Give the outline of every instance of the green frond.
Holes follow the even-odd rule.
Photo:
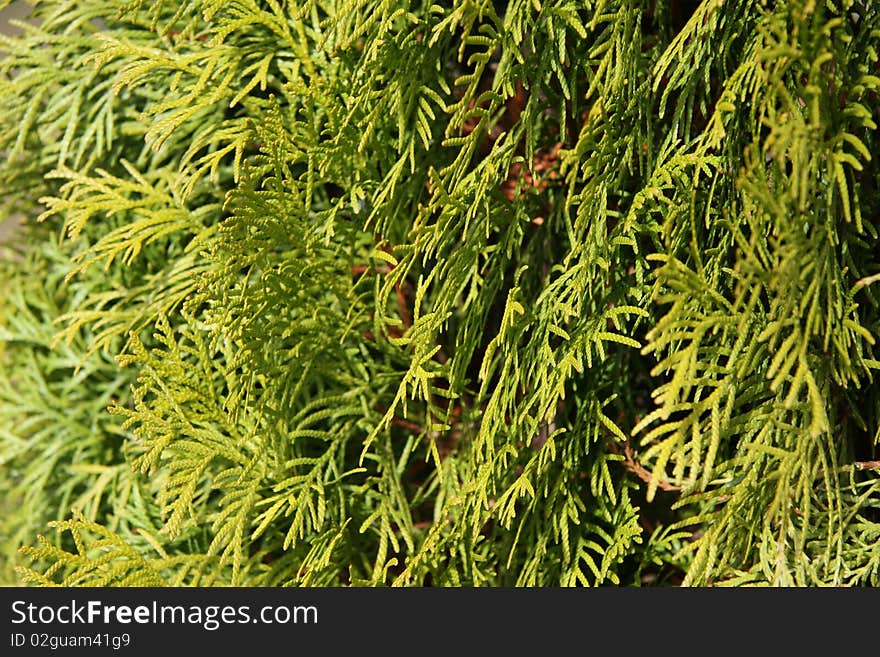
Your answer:
[[[0,211],[26,220],[0,264],[0,480],[9,494],[0,503],[0,576],[11,582],[18,552],[52,521],[57,529],[26,549],[21,582],[44,585],[151,585],[322,586],[877,585],[877,453],[880,437],[878,277],[880,10],[860,0],[547,1],[302,0],[39,2],[19,37],[0,37]]]

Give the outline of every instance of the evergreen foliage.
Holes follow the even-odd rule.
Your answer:
[[[880,6],[868,0],[510,0],[303,0],[55,1],[38,2],[22,36],[0,38],[0,205],[30,219],[2,262],[0,302],[0,564],[3,581],[47,585],[755,585],[880,585],[880,390],[878,386],[880,170],[873,156],[880,150]]]

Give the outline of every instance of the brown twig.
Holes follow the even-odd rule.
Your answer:
[[[629,439],[624,442],[624,455],[625,459],[622,464],[629,471],[638,476],[641,480],[650,485],[652,478],[652,474],[635,459]],[[671,484],[664,478],[660,478],[657,485],[661,489],[665,491],[681,491],[682,487]],[[619,454],[619,447],[614,443],[610,443],[610,447],[613,452]]]
[[[395,416],[390,419],[390,423],[415,433],[420,434],[424,432],[424,429],[421,425]]]
[[[401,286],[399,282],[395,284],[395,290],[400,310],[401,316],[405,329],[411,328],[411,318],[407,306],[407,301]]]
[[[853,467],[858,470],[880,470],[880,461],[874,460],[876,461],[853,462]]]

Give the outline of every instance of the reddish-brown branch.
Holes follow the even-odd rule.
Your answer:
[[[625,459],[622,463],[625,468],[637,476],[646,483],[650,484],[652,480],[652,474],[635,459],[629,439],[624,442],[623,450]],[[658,487],[665,491],[681,491],[682,487],[671,484],[666,479],[661,477],[658,482]],[[616,443],[610,443],[610,448],[614,453],[619,454],[619,448]]]
[[[562,147],[562,143],[558,142],[550,148],[540,150],[534,154],[531,166],[523,168],[522,163],[515,163],[509,170],[508,177],[501,185],[502,194],[510,201],[521,200],[525,197],[525,193],[532,188],[537,188],[539,192],[543,192],[551,182],[558,179],[558,169],[559,153]],[[543,221],[542,217],[540,221],[535,221],[540,225]],[[515,194],[519,187],[519,195]]]
[[[418,434],[424,433],[424,428],[418,424],[395,416],[390,419],[390,423],[400,427]]]
[[[400,283],[399,282],[395,284],[395,290],[400,309],[401,316],[405,329],[411,328],[411,317],[407,307],[407,302]]]

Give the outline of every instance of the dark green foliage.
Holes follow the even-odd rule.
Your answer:
[[[0,178],[6,207],[29,215],[18,253],[6,257],[0,316],[0,459],[3,577],[28,583],[82,585],[541,585],[664,584],[877,585],[880,581],[880,392],[877,387],[879,169],[872,155],[878,151],[880,11],[874,3],[849,0],[403,2],[355,0],[123,2],[37,2],[38,26],[0,44]]]

